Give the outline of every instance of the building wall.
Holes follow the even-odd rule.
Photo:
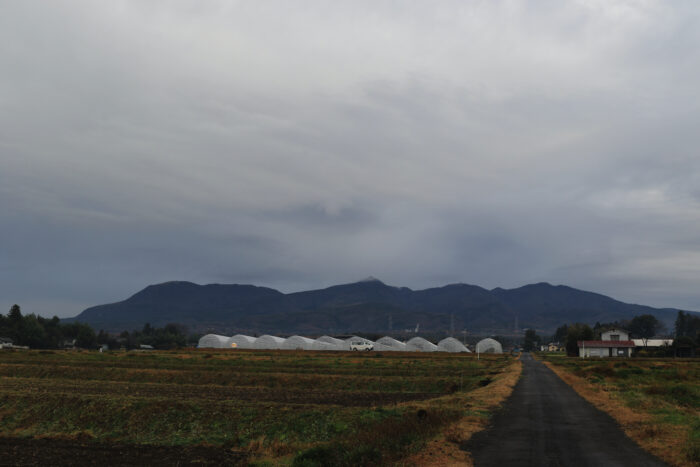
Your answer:
[[[626,341],[629,340],[629,335],[626,331],[615,329],[601,333],[601,340],[606,341],[612,340],[611,339],[610,335],[618,335],[619,337],[620,338],[616,340],[622,341]]]
[[[609,348],[600,348],[596,347],[590,348],[586,347],[585,349],[580,347],[579,350],[579,357],[595,357],[604,358],[610,356],[610,352]],[[612,348],[612,357],[630,357],[630,348],[621,347],[623,348]],[[619,349],[622,353],[618,353]]]

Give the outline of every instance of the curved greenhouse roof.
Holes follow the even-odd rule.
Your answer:
[[[438,350],[438,347],[434,344],[421,337],[415,337],[406,342],[406,350],[410,351],[433,352]]]
[[[320,342],[323,342],[335,345],[342,345],[346,343],[346,341],[344,340],[325,335],[323,336],[322,336],[317,339],[316,340]]]
[[[251,349],[253,343],[256,339],[255,337],[247,336],[248,335],[237,334],[228,339],[226,346],[228,348]]]
[[[448,337],[438,342],[437,346],[439,351],[449,352],[453,353],[464,352],[470,352],[460,341],[452,337]]]
[[[391,352],[400,351],[407,351],[407,349],[402,349],[374,342],[373,346],[373,350],[376,351],[387,351]]]
[[[317,340],[313,340],[312,347],[311,345],[311,350],[330,351],[335,351],[346,350],[345,348],[334,344]]]
[[[406,351],[406,344],[393,338],[388,336],[384,336],[376,341],[375,346],[375,350],[396,351]]]
[[[476,344],[476,351],[480,353],[499,353],[497,354],[503,353],[501,344],[497,341],[491,338],[487,338],[480,341]]]
[[[275,336],[268,335],[264,335],[257,338],[252,344],[251,348],[256,349],[280,349],[282,344],[285,339]]]
[[[322,336],[315,340],[313,346],[313,350],[338,350],[336,351],[350,350],[349,343],[343,340],[339,339],[329,336]]]
[[[199,339],[197,348],[226,348],[226,345],[229,338],[228,337],[214,334],[207,334]]]
[[[314,342],[314,340],[306,337],[296,335],[285,339],[280,348],[283,349],[289,349],[293,350],[297,349],[304,350],[311,350]]]

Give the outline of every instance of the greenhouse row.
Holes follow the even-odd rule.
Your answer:
[[[314,339],[297,335],[285,338],[269,335],[255,337],[239,334],[230,337],[213,334],[207,334],[199,340],[198,348],[245,349],[262,349],[273,350],[277,349],[300,350],[318,350],[339,351],[362,350],[388,351],[437,352],[449,352],[453,353],[466,352],[471,352],[465,345],[455,338],[449,337],[442,340],[435,344],[421,337],[414,337],[405,342],[400,341],[388,336],[383,337],[374,342],[358,336],[341,339],[329,336],[324,336]],[[502,347],[498,341],[488,338],[476,343],[476,350],[481,353],[502,353]]]

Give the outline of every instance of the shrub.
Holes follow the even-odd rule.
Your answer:
[[[694,463],[700,463],[700,421],[696,421],[692,426],[689,434],[686,452],[686,456],[688,460]]]
[[[683,384],[673,384],[671,385],[654,385],[647,388],[645,392],[650,395],[658,395],[679,405],[690,407],[695,407],[700,405],[700,397],[693,388]]]
[[[292,467],[317,467],[338,465],[338,460],[337,452],[330,446],[318,446],[309,449],[297,455],[292,462]]]

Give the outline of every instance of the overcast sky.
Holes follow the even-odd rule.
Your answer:
[[[27,312],[71,317],[89,306],[122,300],[149,284],[179,279],[203,283],[252,283],[291,292],[358,280],[371,274],[392,285],[424,288],[458,282],[509,288],[542,281],[596,291],[627,302],[700,310],[700,4],[696,1],[609,0],[549,1],[265,1],[58,1],[9,0],[0,3],[0,307],[3,314],[16,302]]]

